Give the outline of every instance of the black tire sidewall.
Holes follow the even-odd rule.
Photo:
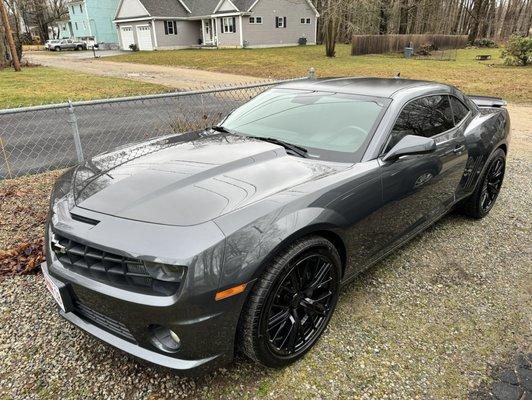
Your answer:
[[[500,193],[504,180],[506,169],[506,155],[504,151],[500,148],[494,151],[486,164],[486,168],[479,182],[475,195],[475,199],[477,211],[480,218],[482,218],[489,214],[489,213],[493,208],[497,200]],[[482,207],[481,200],[482,188],[487,177],[493,165],[498,158],[502,158],[503,162],[503,176],[502,180],[501,185],[498,192],[489,209],[485,211]]]
[[[258,319],[258,323],[253,332],[254,337],[253,339],[256,359],[263,364],[272,367],[282,367],[291,364],[305,355],[317,342],[327,327],[334,312],[339,296],[341,275],[342,271],[340,258],[334,246],[326,239],[319,237],[313,237],[299,242],[295,245],[290,247],[287,252],[277,259],[271,267],[272,269],[276,270],[273,282],[268,289],[263,295],[262,307],[256,311],[261,313]],[[335,278],[333,292],[333,297],[330,311],[320,329],[314,338],[302,351],[290,356],[281,356],[273,353],[267,343],[267,337],[265,333],[266,319],[270,304],[278,286],[282,281],[287,272],[291,269],[289,261],[303,256],[307,253],[317,251],[322,255],[328,258],[333,266]]]

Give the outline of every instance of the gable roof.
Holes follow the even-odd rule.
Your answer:
[[[206,16],[214,14],[223,1],[219,0],[138,0],[145,8],[151,17],[193,17]],[[259,0],[230,0],[237,9],[235,12],[249,12]],[[307,0],[309,5],[318,17],[317,12],[311,1]],[[119,11],[122,5],[123,0],[117,10]],[[217,13],[224,13],[219,11]]]
[[[183,17],[190,16],[190,10],[187,5],[183,1],[177,0],[140,0],[148,12],[152,16],[168,16]]]

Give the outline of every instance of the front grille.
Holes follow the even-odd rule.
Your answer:
[[[125,325],[106,316],[90,308],[79,301],[74,301],[74,311],[77,315],[102,328],[108,331],[110,331],[132,342],[136,342],[134,338],[128,329]]]
[[[60,263],[67,269],[87,277],[112,286],[139,293],[164,296],[172,295],[177,291],[179,284],[175,282],[167,282],[158,280],[151,277],[142,261],[137,259],[122,256],[79,243],[71,239],[54,234],[52,238],[51,248]]]

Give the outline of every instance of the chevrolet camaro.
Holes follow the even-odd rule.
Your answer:
[[[184,372],[202,372],[230,361],[238,350],[267,367],[283,367],[304,356],[316,343],[331,319],[342,286],[453,209],[475,219],[484,218],[494,205],[503,181],[510,126],[503,99],[464,95],[454,87],[438,83],[402,79],[340,78],[287,83],[266,91],[230,113],[217,125],[205,130],[162,137],[105,153],[67,171],[57,182],[52,193],[45,240],[46,260],[42,267],[46,283],[66,320],[113,346],[143,360]]]

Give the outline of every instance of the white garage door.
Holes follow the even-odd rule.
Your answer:
[[[151,27],[148,25],[140,25],[142,26],[137,26],[137,34],[139,43],[138,44],[139,50],[153,50],[153,45],[151,33]]]
[[[120,28],[122,46],[123,50],[130,50],[129,47],[130,45],[135,43],[133,29],[131,26],[125,26]]]

